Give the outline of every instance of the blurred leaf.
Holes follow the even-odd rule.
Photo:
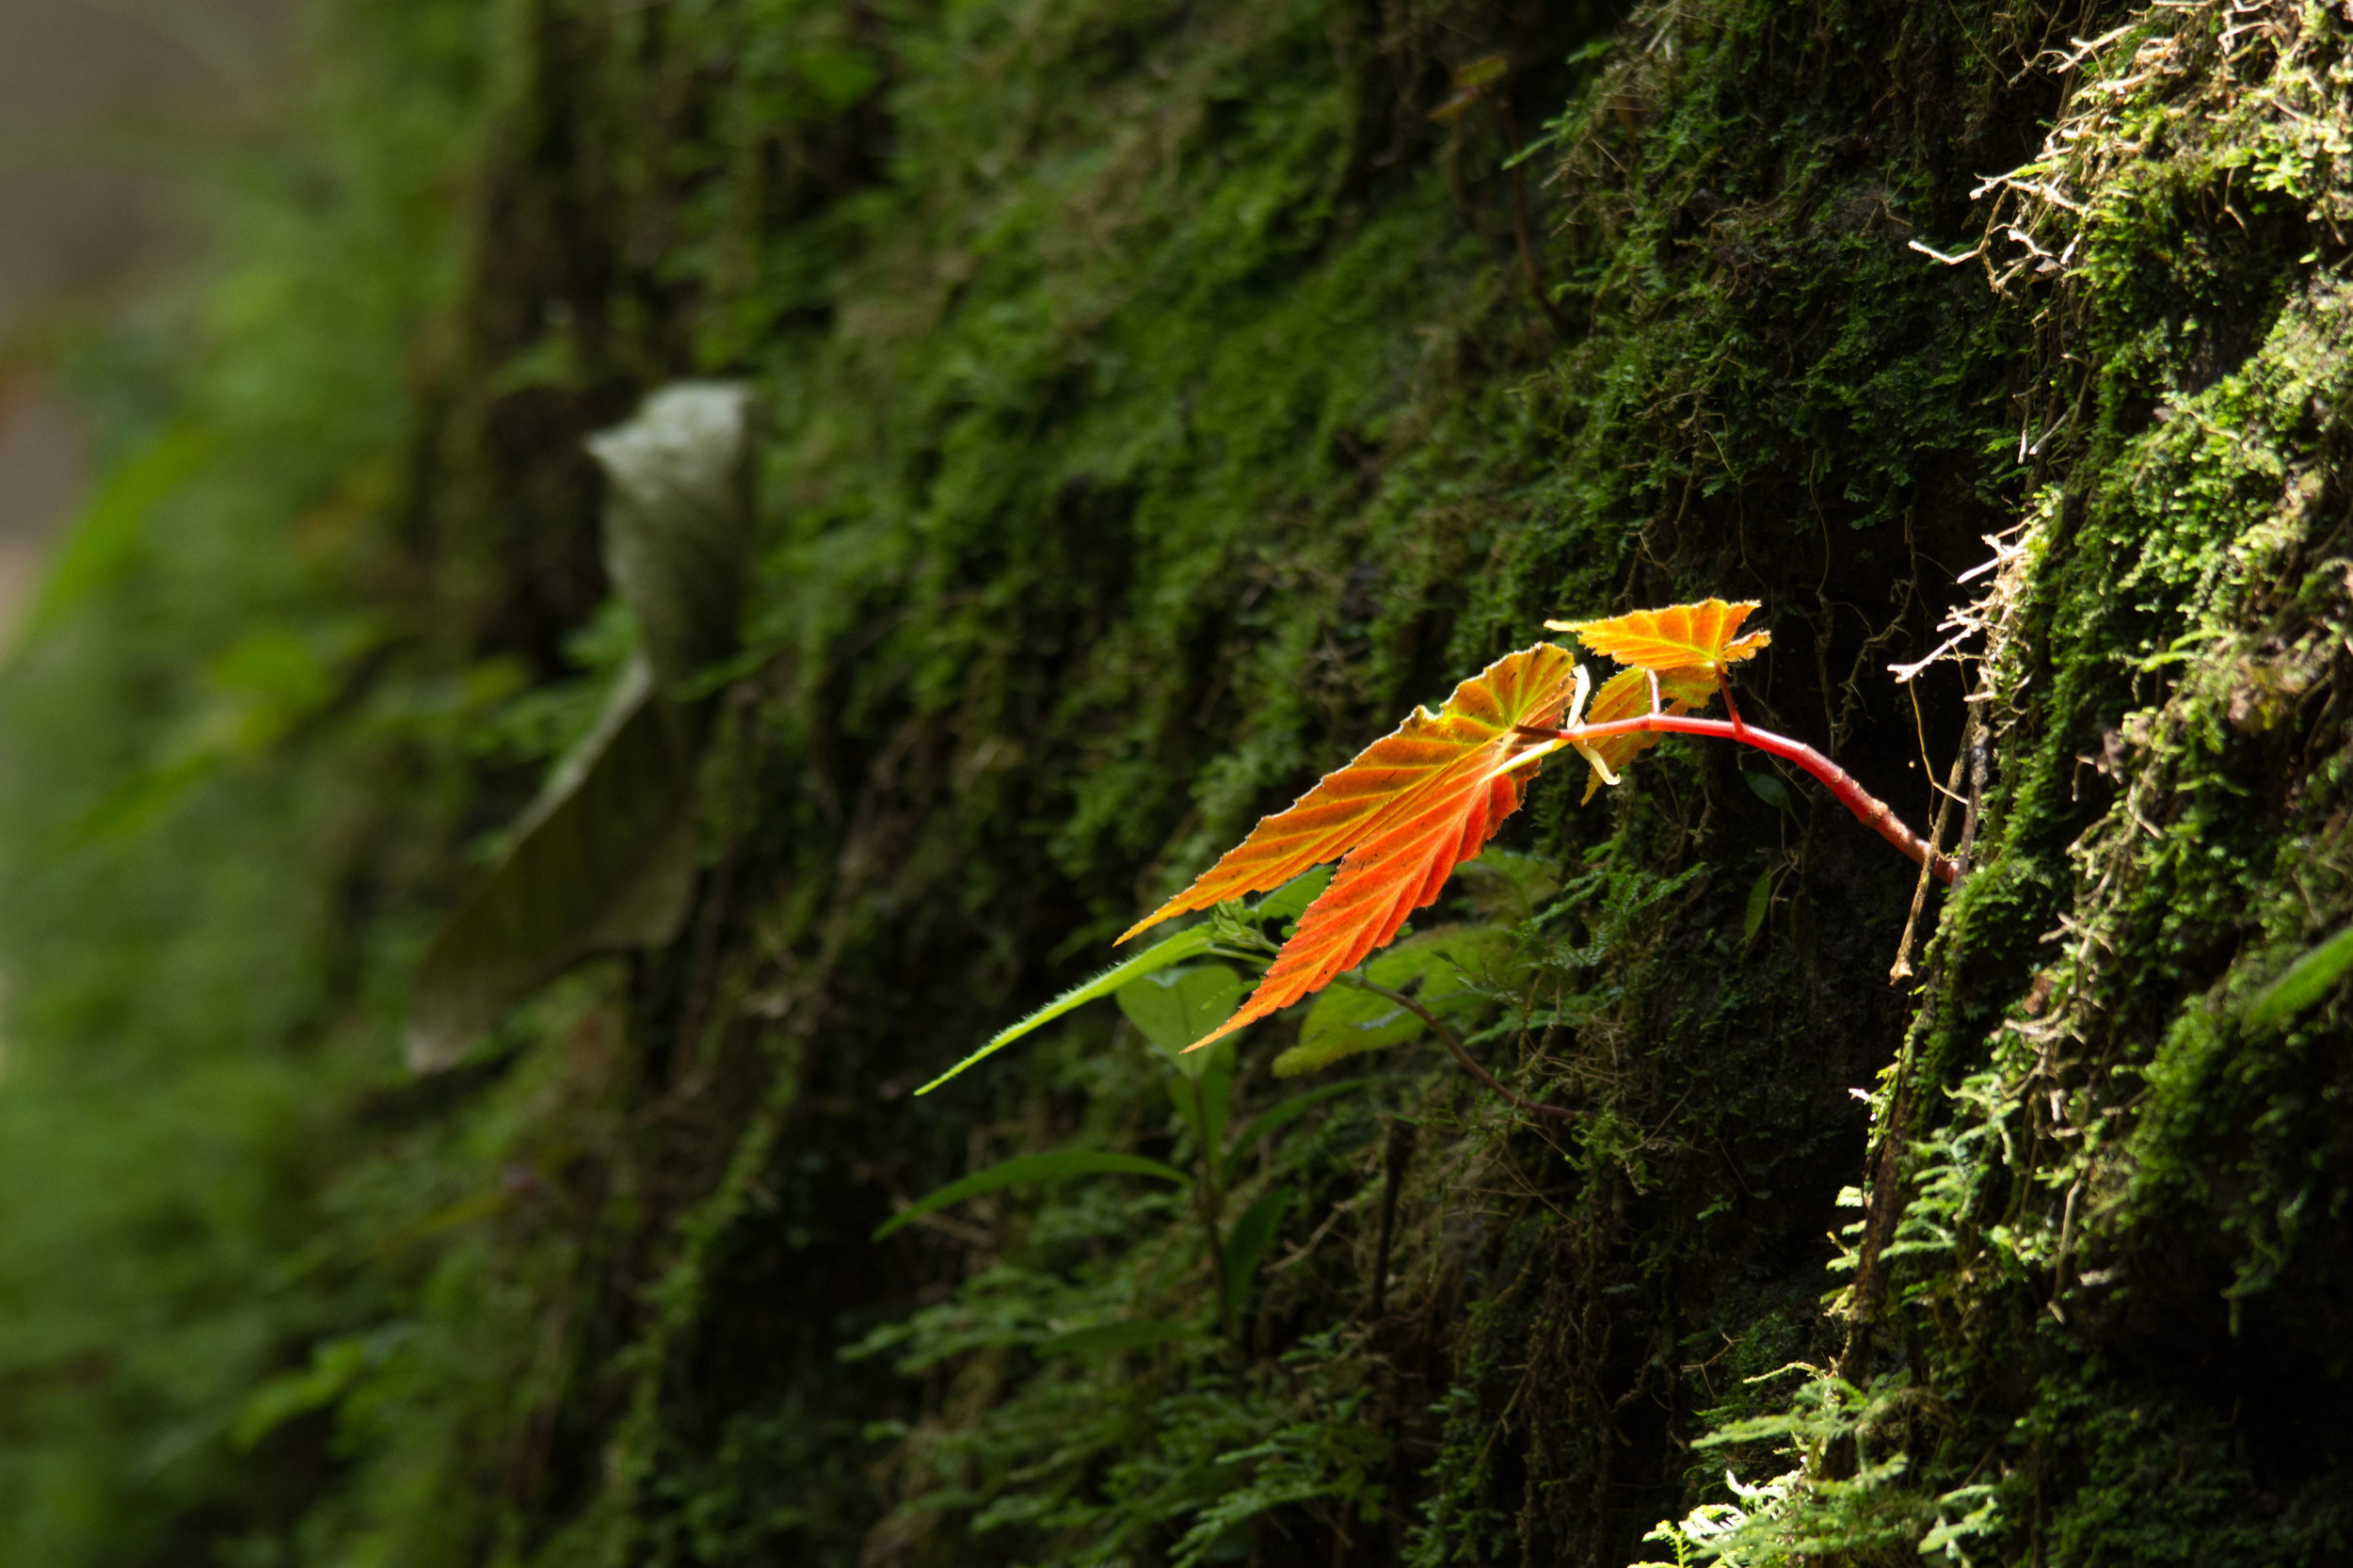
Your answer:
[[[692,899],[695,858],[692,801],[706,704],[670,699],[699,670],[734,653],[750,541],[750,394],[736,384],[687,382],[653,392],[633,420],[591,438],[587,445],[610,481],[603,536],[608,572],[638,628],[641,651],[623,670],[596,726],[567,758],[512,831],[513,846],[437,936],[419,971],[407,1031],[407,1060],[420,1073],[447,1068],[512,1006],[574,964],[596,953],[670,943],[683,925]]]
[[[1186,1186],[1192,1179],[1171,1166],[1137,1156],[1097,1151],[1070,1150],[1017,1157],[954,1181],[910,1204],[872,1233],[878,1241],[924,1215],[960,1201],[1026,1182],[1056,1180],[1079,1175],[1119,1174],[1146,1176]]]
[[[1509,61],[1505,55],[1498,53],[1477,58],[1453,72],[1453,84],[1458,88],[1482,88],[1499,80],[1508,72]]]
[[[1329,1083],[1287,1098],[1254,1117],[1235,1137],[1228,1154],[1229,1160],[1238,1159],[1261,1140],[1288,1126],[1321,1103],[1380,1081],[1376,1079],[1366,1078]]]
[[[843,49],[804,53],[793,59],[794,69],[816,92],[829,112],[837,114],[851,108],[866,97],[882,80],[882,70],[871,56],[857,50]]]
[[[1228,1312],[1238,1316],[1249,1296],[1250,1288],[1286,1212],[1296,1193],[1285,1187],[1263,1196],[1236,1221],[1228,1236],[1225,1250],[1225,1269]]]
[[[2256,998],[2247,1016],[2250,1027],[2272,1027],[2281,1025],[2326,996],[2353,964],[2353,927],[2349,927],[2305,952]]]
[[[1039,1342],[1034,1348],[1039,1355],[1078,1355],[1097,1354],[1118,1350],[1143,1348],[1203,1337],[1200,1330],[1192,1324],[1174,1320],[1142,1320],[1096,1325],[1057,1335]]]
[[[701,668],[735,653],[750,544],[751,394],[738,383],[681,382],[654,392],[632,421],[590,438],[587,448],[605,472],[609,485],[604,529],[604,552],[609,576],[638,623],[643,648],[664,692],[673,695]]]
[[[271,1379],[248,1394],[230,1426],[228,1435],[231,1446],[240,1452],[248,1451],[271,1432],[289,1421],[336,1403],[366,1374],[381,1366],[411,1334],[411,1324],[395,1323],[367,1334],[335,1339],[314,1347],[310,1367]]]
[[[650,668],[640,659],[626,668],[597,727],[572,752],[517,826],[514,846],[440,931],[420,968],[408,1015],[406,1049],[411,1070],[427,1073],[448,1067],[512,1006],[564,969],[595,953],[672,941],[684,920],[691,898],[695,861],[691,809],[696,748],[682,713],[655,696]]]
[[[55,627],[70,612],[120,579],[136,561],[148,519],[157,505],[203,471],[219,446],[213,433],[198,425],[176,424],[163,431],[141,454],[113,470],[56,550],[54,565],[26,620],[19,642],[31,642]]]
[[[1743,770],[1740,776],[1754,794],[1769,806],[1785,812],[1797,814],[1797,802],[1786,783],[1777,776],[1768,773]]]
[[[1774,879],[1773,870],[1769,867],[1753,882],[1748,897],[1743,920],[1743,942],[1753,941],[1769,918]]]
[[[1466,899],[1485,920],[1510,926],[1529,918],[1560,889],[1558,868],[1547,858],[1491,846],[1476,859],[1465,864],[1458,872]]]

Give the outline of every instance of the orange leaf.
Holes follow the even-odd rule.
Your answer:
[[[1693,668],[1713,675],[1734,663],[1750,657],[1769,644],[1770,632],[1762,631],[1734,638],[1738,626],[1759,606],[1755,600],[1732,603],[1712,598],[1704,601],[1584,622],[1545,622],[1547,629],[1573,632],[1587,649],[1635,668],[1665,672]]]
[[[1640,668],[1627,668],[1604,684],[1595,695],[1583,719],[1586,725],[1599,725],[1635,717],[1651,710],[1650,674]],[[1684,714],[1705,706],[1715,695],[1714,680],[1703,669],[1690,667],[1658,672],[1659,695],[1666,713]],[[1657,744],[1662,737],[1655,732],[1636,732],[1596,740],[1589,744],[1613,773],[1622,771],[1635,756]],[[1580,805],[1589,800],[1606,780],[1600,769],[1589,769],[1589,779]]]
[[[1246,840],[1179,894],[1122,936],[1122,942],[1163,920],[1252,892],[1278,888],[1303,872],[1399,831],[1453,818],[1458,829],[1483,802],[1500,769],[1524,753],[1545,745],[1516,734],[1515,725],[1546,726],[1558,722],[1576,680],[1575,661],[1565,649],[1543,644],[1504,657],[1458,686],[1436,715],[1419,708],[1400,728],[1325,777],[1289,809],[1261,820]],[[1339,889],[1346,869],[1303,918],[1301,930]],[[1460,859],[1479,852],[1475,843]]]
[[[1252,997],[1228,1021],[1190,1048],[1196,1048],[1316,991],[1392,938],[1412,912],[1435,901],[1455,866],[1477,856],[1522,798],[1526,780],[1541,764],[1525,759],[1552,745],[1519,736],[1514,726],[1556,724],[1577,680],[1574,661],[1561,648],[1541,645],[1504,658],[1459,687],[1437,716],[1419,710],[1400,729],[1328,777],[1290,810],[1262,822],[1251,837],[1176,903],[1193,899],[1232,862],[1242,861],[1263,839],[1276,845],[1332,842],[1339,831],[1322,824],[1317,813],[1337,813],[1341,802],[1355,803],[1338,874],[1306,911]],[[1251,887],[1275,886],[1291,875],[1295,847],[1262,852],[1268,870],[1254,872]]]

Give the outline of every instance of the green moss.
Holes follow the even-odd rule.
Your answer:
[[[71,1250],[120,1272],[0,1337],[15,1405],[0,1465],[28,1560],[458,1562],[1626,1562],[1695,1505],[1738,1505],[1755,1560],[2317,1560],[2335,1549],[2345,1185],[2336,997],[2271,1032],[2239,1021],[2260,985],[2344,919],[2341,179],[2342,24],[2284,6],[2226,50],[2217,12],[2151,12],[2071,71],[2041,52],[2115,24],[1975,0],[1928,8],[1722,0],[1524,20],[1503,6],[1064,0],[861,9],[787,0],[377,8],[326,6],[315,99],[238,198],[210,339],[160,379],[104,369],[207,463],[177,480],[130,552],[93,519],[97,578],[17,666],[7,700],[12,1054],[0,1109],[64,1199],[0,1223],[0,1287],[17,1303]],[[1671,744],[1591,807],[1556,778],[1510,831],[1561,884],[1516,931],[1528,990],[1474,1049],[1578,1121],[1533,1125],[1429,1054],[1369,1058],[1381,1077],[1251,1152],[1233,1203],[1295,1192],[1236,1336],[1064,1354],[1074,1325],[1217,1316],[1182,1205],[1112,1183],[1004,1194],[874,1245],[890,1207],[992,1159],[1071,1143],[1193,1158],[1153,1055],[1085,1012],[921,1101],[908,1091],[1082,971],[1134,914],[1364,740],[1554,616],[1709,593],[1763,599],[1776,638],[1742,697],[1919,818],[1962,732],[1961,682],[1939,667],[1907,696],[1882,668],[1927,653],[1990,535],[2027,519],[2030,549],[2006,576],[1977,872],[1945,907],[1918,993],[1886,984],[1913,879],[1826,799],[1768,805],[1722,754]],[[677,949],[581,973],[525,1010],[449,1079],[404,1081],[391,1043],[406,968],[610,662],[585,434],[682,374],[748,376],[770,408],[761,564],[706,788],[698,909]],[[1506,51],[1538,265],[1566,335],[1528,297],[1502,115],[1431,120],[1455,66]],[[1272,1104],[1281,1023],[1243,1037],[1241,1103]],[[1999,204],[1987,266],[1944,267],[1910,245],[1959,251]]]

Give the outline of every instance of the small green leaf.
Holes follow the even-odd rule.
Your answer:
[[[1560,889],[1559,870],[1553,859],[1490,847],[1475,859],[1464,864],[1458,872],[1469,903],[1486,921],[1509,926],[1529,918]]]
[[[923,1215],[969,1198],[1026,1182],[1054,1180],[1080,1175],[1117,1174],[1147,1176],[1185,1186],[1192,1179],[1173,1167],[1142,1157],[1098,1151],[1067,1150],[1046,1154],[1016,1157],[939,1188],[904,1208],[872,1234],[878,1241]]]
[[[1454,85],[1459,88],[1471,88],[1483,87],[1502,78],[1509,70],[1509,57],[1499,53],[1475,60],[1458,69],[1453,75]]]
[[[1201,1331],[1192,1324],[1172,1320],[1142,1320],[1095,1325],[1053,1336],[1033,1347],[1039,1355],[1071,1354],[1076,1355],[1098,1354],[1119,1350],[1149,1347],[1201,1337]]]
[[[920,1095],[931,1092],[998,1050],[1080,1006],[1113,994],[1130,982],[1204,953],[1210,946],[1211,931],[1206,923],[1185,930],[1057,996],[1053,1000],[1000,1032],[979,1048],[916,1092]]]
[[[1313,868],[1267,895],[1251,908],[1262,926],[1273,920],[1294,920],[1323,892],[1335,873],[1335,867],[1326,865]]]
[[[246,1399],[227,1432],[231,1446],[240,1452],[249,1451],[270,1432],[289,1420],[335,1405],[365,1376],[380,1368],[412,1334],[411,1324],[394,1321],[367,1334],[339,1338],[314,1345],[309,1368],[277,1376],[258,1386]]]
[[[1497,985],[1505,983],[1515,945],[1508,930],[1489,925],[1442,925],[1400,943],[1367,966],[1366,975],[1375,983],[1401,990],[1417,981],[1421,984],[1418,997],[1427,1006],[1435,998],[1450,995],[1473,984]]]
[[[1343,1058],[1409,1041],[1427,1032],[1422,1019],[1389,998],[1355,987],[1344,980],[1322,992],[1313,1003],[1303,1025],[1299,1043],[1276,1057],[1272,1069],[1277,1078],[1290,1078],[1315,1071]]]
[[[1743,943],[1753,940],[1769,918],[1772,897],[1774,875],[1773,868],[1768,867],[1753,883],[1748,897],[1743,922]]]
[[[1302,1117],[1319,1104],[1380,1081],[1376,1079],[1365,1078],[1329,1083],[1283,1100],[1252,1119],[1234,1139],[1228,1159],[1238,1159],[1261,1140]]]
[[[2247,1016],[2248,1024],[2256,1027],[2278,1027],[2324,997],[2353,964],[2353,925],[2305,952],[2257,996]]]
[[[1785,812],[1797,814],[1796,799],[1786,784],[1779,777],[1769,773],[1743,771],[1741,776],[1751,790],[1768,805]]]
[[[1507,981],[1514,945],[1509,932],[1499,927],[1448,925],[1415,936],[1366,966],[1367,979],[1398,992],[1417,986],[1417,1000],[1427,1009],[1442,1015],[1480,1000],[1476,985],[1498,986]],[[1342,983],[1324,991],[1312,1005],[1297,1045],[1277,1057],[1272,1067],[1276,1077],[1296,1077],[1349,1056],[1413,1040],[1427,1031],[1419,1016],[1387,998]]]
[[[24,624],[23,642],[49,632],[79,605],[120,581],[136,565],[151,515],[208,467],[220,444],[209,430],[187,424],[168,428],[136,456],[113,469],[61,542],[48,552],[53,564]]]
[[[1115,997],[1123,1013],[1156,1048],[1182,1066],[1185,1048],[1214,1031],[1235,1013],[1244,988],[1240,975],[1223,965],[1204,965],[1178,969],[1161,970],[1139,977],[1119,987]]]
[[[1249,1288],[1294,1194],[1290,1189],[1279,1189],[1259,1199],[1234,1224],[1225,1247],[1227,1303],[1230,1313],[1239,1314],[1249,1294]]]
[[[311,1368],[276,1377],[253,1391],[244,1402],[229,1432],[231,1446],[240,1452],[248,1451],[272,1431],[290,1420],[335,1403],[367,1368],[368,1355],[363,1339],[348,1338],[323,1344],[315,1349]]]

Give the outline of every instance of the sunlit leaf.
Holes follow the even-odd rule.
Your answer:
[[[993,1035],[987,1042],[917,1091],[918,1095],[931,1092],[998,1050],[1082,1005],[1112,995],[1137,979],[1207,953],[1212,942],[1212,929],[1205,924],[1187,929],[1061,993],[1050,1001]]]
[[[1518,727],[1556,724],[1578,682],[1573,659],[1559,647],[1540,645],[1499,660],[1458,688],[1439,714],[1418,710],[1401,728],[1326,778],[1289,810],[1262,821],[1248,840],[1152,920],[1289,877],[1310,861],[1345,852],[1334,881],[1308,908],[1250,1000],[1196,1048],[1312,993],[1393,937],[1412,912],[1435,901],[1456,865],[1478,855],[1519,801],[1535,760],[1559,744],[1523,735]]]
[[[1454,856],[1436,875],[1477,852],[1502,815],[1517,806],[1520,783],[1503,773],[1514,760],[1545,745],[1515,733],[1514,726],[1554,724],[1565,707],[1576,680],[1574,661],[1567,650],[1546,644],[1506,656],[1457,687],[1438,713],[1419,708],[1402,726],[1325,777],[1289,809],[1261,820],[1246,840],[1186,889],[1122,936],[1123,941],[1169,918],[1285,883],[1305,871],[1351,853],[1384,862],[1383,876],[1402,875],[1417,855],[1428,875],[1450,824],[1454,832],[1443,848],[1457,848],[1478,826],[1477,841]],[[1317,921],[1350,872],[1346,868],[1302,920],[1302,932]],[[1424,898],[1399,910],[1397,920],[1426,902]],[[1394,935],[1395,923],[1365,951]]]
[[[1118,1174],[1146,1176],[1183,1186],[1192,1178],[1165,1164],[1138,1156],[1098,1151],[1067,1150],[1051,1153],[1016,1157],[948,1184],[907,1206],[872,1233],[877,1241],[926,1214],[965,1200],[1018,1184],[1086,1175]]]
[[[1595,695],[1583,719],[1587,725],[1599,725],[1632,718],[1652,712],[1651,671],[1629,667],[1604,683]],[[1661,712],[1682,715],[1704,706],[1716,695],[1713,677],[1702,669],[1688,667],[1657,672]],[[1613,774],[1622,771],[1636,756],[1657,744],[1662,737],[1657,733],[1640,732],[1607,737],[1589,744]],[[1607,781],[1599,768],[1589,768],[1588,783],[1580,802],[1587,801]]]
[[[1753,656],[1769,644],[1770,632],[1761,631],[1735,637],[1740,624],[1759,606],[1756,601],[1731,602],[1712,598],[1699,602],[1582,622],[1545,622],[1548,629],[1574,632],[1587,649],[1635,668],[1662,673],[1696,668],[1710,679],[1732,664]]]

